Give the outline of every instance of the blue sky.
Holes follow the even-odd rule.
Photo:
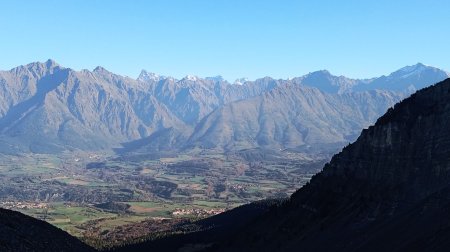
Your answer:
[[[2,33],[0,45],[0,69],[6,70],[19,65],[51,58],[64,66],[76,69],[92,69],[99,65],[119,74],[137,77],[141,69],[179,78],[191,73],[200,77],[220,75],[231,81],[239,77],[257,78],[267,76],[282,78],[297,76],[316,70],[327,69],[334,74],[356,77],[370,77],[386,74],[401,67],[419,62],[450,70],[450,14],[450,1],[379,0],[305,1],[272,0],[156,0],[138,1],[107,0],[25,1],[21,0],[7,1],[0,0],[0,25]]]

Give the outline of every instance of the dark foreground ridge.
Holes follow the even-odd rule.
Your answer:
[[[244,226],[222,234],[214,241],[188,238],[193,235],[177,236],[177,241],[183,240],[176,248],[221,251],[450,251],[450,78],[442,82],[418,92],[396,105],[377,121],[375,125],[363,131],[356,142],[346,147],[329,162],[319,174],[315,175],[309,183],[292,195],[290,199],[281,205],[273,208],[258,217],[250,217]],[[169,251],[158,240],[151,243],[141,244],[140,249],[152,247],[155,251]]]
[[[176,235],[169,235],[162,238],[145,242],[124,246],[120,248],[116,248],[115,251],[127,252],[144,251],[179,251],[180,248],[189,251],[194,251],[198,250],[211,249],[216,242],[225,242],[229,235],[238,232],[242,228],[250,224],[256,219],[284,202],[287,199],[268,199],[250,203],[233,209],[223,213],[192,223],[182,225],[171,231]]]
[[[0,251],[94,251],[92,249],[77,239],[71,236],[67,233],[43,221],[35,219],[15,211],[0,209]]]

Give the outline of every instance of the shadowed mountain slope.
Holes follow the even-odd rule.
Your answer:
[[[293,194],[289,202],[249,226],[226,244],[222,244],[221,250],[246,251],[401,251],[448,251],[450,247],[450,157],[450,78],[443,82],[417,92],[397,105],[378,120],[376,124],[363,132],[356,142],[346,147],[325,166],[322,172],[314,176],[310,183]]]
[[[45,222],[27,216],[17,212],[4,209],[0,209],[0,250],[3,251],[94,251],[94,250],[75,238],[63,231]]]
[[[119,251],[123,252],[134,251],[164,251],[168,252],[173,251],[187,250],[195,248],[209,248],[216,242],[226,239],[230,234],[238,232],[240,228],[244,227],[250,223],[256,218],[266,213],[271,209],[281,204],[286,199],[268,199],[250,203],[242,206],[237,207],[226,212],[204,219],[191,223],[183,224],[172,231],[178,234],[168,236],[163,238],[150,241],[133,244],[114,249],[113,251]]]
[[[253,215],[246,213],[246,225],[213,237],[202,237],[202,231],[180,236],[170,237],[129,247],[143,249],[157,245],[156,249],[163,251],[176,251],[181,248],[196,248],[201,251],[449,251],[450,245],[450,78],[435,85],[421,90],[396,105],[378,120],[375,125],[364,130],[356,141],[345,148],[323,167],[323,171],[314,176],[309,183],[294,193],[291,198],[280,205],[270,207],[268,211]],[[237,212],[224,212],[219,219],[235,218],[238,223],[239,217],[234,217]],[[214,227],[214,217],[206,221],[210,226]],[[218,234],[213,227],[210,232]],[[171,241],[169,246],[164,242]]]

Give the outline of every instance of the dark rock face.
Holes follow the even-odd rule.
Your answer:
[[[0,251],[94,251],[94,250],[75,238],[63,231],[45,222],[29,217],[18,212],[2,209],[0,209]]]
[[[421,90],[397,105],[378,120],[375,125],[364,131],[356,142],[346,147],[325,166],[322,172],[313,177],[310,183],[293,194],[289,202],[260,219],[221,247],[222,250],[271,251],[449,251],[450,245],[450,78],[431,87]]]

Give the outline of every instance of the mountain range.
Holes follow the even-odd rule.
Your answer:
[[[37,62],[0,72],[0,152],[7,153],[29,152],[44,153],[55,153],[67,150],[109,150],[113,148],[121,152],[138,152],[183,150],[194,146],[225,151],[247,148],[297,149],[308,148],[312,145],[323,144],[341,145],[354,140],[361,130],[369,125],[388,108],[415,90],[447,78],[449,74],[442,70],[420,64],[403,68],[387,76],[363,80],[334,76],[326,71],[319,71],[288,80],[278,80],[267,77],[253,81],[240,80],[239,84],[231,84],[220,77],[200,78],[192,75],[179,80],[143,71],[137,79],[122,76],[112,73],[99,66],[92,71],[85,70],[77,71],[60,66],[51,59],[43,63]]]
[[[450,247],[450,224],[449,220],[450,200],[450,135],[448,129],[450,125],[450,78],[435,85],[422,89],[391,108],[371,126],[363,131],[355,142],[347,146],[334,156],[329,163],[304,186],[283,202],[270,202],[246,205],[196,223],[200,230],[171,236],[122,248],[122,251],[148,251],[148,249],[159,249],[163,251],[179,251],[195,248],[199,251],[448,251]]]
[[[450,224],[449,220],[450,200],[449,173],[450,135],[447,129],[450,125],[450,78],[439,83],[422,89],[387,110],[373,125],[363,130],[355,142],[346,146],[327,163],[322,170],[287,200],[270,200],[252,203],[188,225],[177,227],[179,232],[152,241],[121,247],[119,251],[147,251],[152,248],[168,251],[190,250],[239,251],[449,251]],[[228,131],[220,128],[225,119],[235,117],[250,125],[246,120],[255,112],[252,104],[258,104],[263,112],[262,125],[274,125],[273,131],[282,124],[296,125],[296,118],[287,111],[304,111],[299,118],[306,118],[314,124],[307,126],[309,130],[326,119],[337,125],[322,125],[332,138],[335,129],[344,131],[347,121],[340,118],[351,112],[355,122],[369,118],[377,106],[372,99],[401,98],[408,95],[408,91],[383,90],[355,91],[339,93],[328,92],[299,83],[285,81],[258,95],[224,103],[193,124],[168,110],[174,100],[163,101],[152,94],[146,99],[131,98],[150,87],[148,83],[114,75],[101,68],[90,71],[75,71],[61,67],[51,61],[45,63],[33,64],[6,72],[1,72],[3,90],[8,84],[8,99],[2,99],[2,141],[15,141],[24,145],[40,138],[51,149],[53,144],[62,149],[68,145],[62,145],[64,138],[48,138],[54,133],[43,127],[58,125],[58,119],[72,117],[68,124],[78,126],[72,131],[79,135],[100,132],[111,122],[115,122],[114,111],[126,114],[122,118],[142,118],[137,115],[134,100],[150,106],[160,105],[184,128],[193,128],[186,141],[197,144],[195,132],[209,132],[201,130],[210,118],[220,121],[211,123],[211,134],[219,140],[211,144],[226,145],[228,138],[218,138],[218,133]],[[5,250],[39,250],[88,251],[92,249],[66,233],[46,223],[12,211],[0,209],[0,249]],[[299,138],[295,140],[303,144],[321,142],[320,138]],[[357,99],[375,107],[350,108]],[[171,83],[199,83],[198,76]],[[177,130],[173,126],[158,130],[169,132],[166,136],[175,135]],[[102,104],[102,112],[111,113],[106,116],[93,109],[92,104]],[[33,138],[22,140],[21,130]],[[58,134],[70,136],[64,126]],[[276,135],[260,139],[284,139]],[[126,131],[117,130],[109,135],[121,132],[126,139]],[[16,85],[9,84],[20,77],[21,81]],[[274,119],[264,118],[265,115],[275,115]],[[282,141],[284,146],[290,146],[290,141]],[[305,136],[320,136],[317,132]],[[144,137],[140,140],[146,142],[151,139]],[[230,132],[241,132],[237,127]],[[353,111],[361,111],[357,117]],[[274,104],[278,101],[287,105]],[[269,142],[268,146],[277,145]]]

